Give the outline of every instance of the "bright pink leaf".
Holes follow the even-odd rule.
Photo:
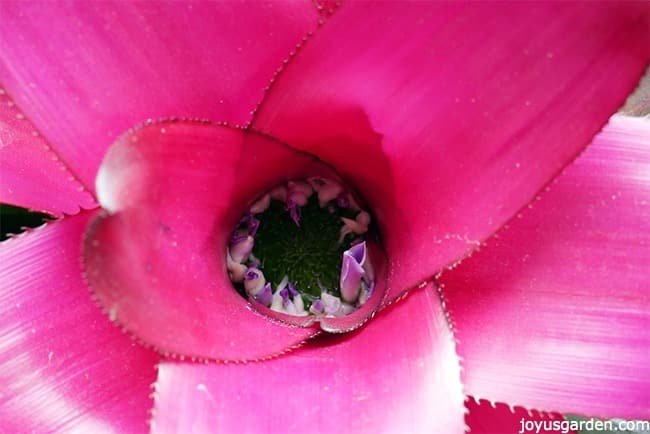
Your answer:
[[[532,408],[605,417],[647,418],[650,413],[650,279],[648,273],[650,237],[650,124],[647,120],[615,116],[587,150],[534,205],[482,249],[452,271],[443,273],[442,280],[451,315],[458,329],[459,353],[464,360],[464,380],[469,394]]]
[[[107,148],[123,131],[147,119],[168,116],[208,117],[214,120],[246,124],[274,72],[306,33],[315,27],[319,14],[311,1],[223,2],[79,2],[51,3],[1,2],[0,7],[0,80],[21,108],[86,185],[92,186],[98,166]]]
[[[463,434],[463,398],[459,376],[459,368],[452,339],[436,292],[428,287],[412,294],[405,300],[379,313],[368,326],[351,334],[319,340],[279,359],[243,365],[223,364],[203,365],[164,363],[160,366],[153,423],[153,433],[177,432],[270,433],[390,433],[394,432]]]
[[[521,207],[589,142],[635,86],[650,56],[647,3],[447,3],[441,2],[368,4],[351,2],[342,6],[305,46],[276,82],[253,125],[294,146],[313,153],[330,163],[360,190],[376,213],[392,263],[391,295],[395,295],[461,257],[499,227]]]
[[[148,429],[146,423],[152,402],[149,397],[150,387],[157,376],[153,366],[158,360],[154,353],[141,347],[109,322],[91,299],[80,270],[81,239],[92,213],[88,212],[55,223],[0,244],[0,432],[12,433],[33,432],[114,432],[145,433]]]
[[[66,214],[76,214],[80,208],[91,208],[96,206],[92,196],[58,158],[32,124],[16,106],[6,93],[4,89],[0,88],[0,202],[7,203],[59,216]]]
[[[547,413],[534,410],[527,410],[521,407],[510,407],[503,403],[497,403],[493,406],[490,402],[483,400],[478,401],[469,396],[464,403],[468,411],[465,420],[471,434],[522,434],[526,433],[549,434],[559,433],[574,434],[577,432],[569,430],[569,421],[565,420],[563,416],[557,413]]]
[[[247,207],[262,191],[289,179],[318,175],[333,179],[335,175],[326,167],[312,158],[258,134],[196,122],[168,122],[149,126],[126,135],[111,148],[99,171],[97,187],[100,204],[110,213],[97,218],[86,240],[84,258],[88,280],[109,315],[145,341],[162,350],[189,356],[234,360],[257,358],[273,355],[301,342],[316,332],[317,328],[297,328],[274,322],[256,311],[232,286],[226,268],[226,247],[232,232]]]

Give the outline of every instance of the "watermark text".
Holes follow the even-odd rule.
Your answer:
[[[637,432],[650,430],[650,421],[603,420],[593,418],[581,420],[529,420],[522,418],[520,421],[520,429],[517,434],[552,432],[567,434],[571,432],[590,431],[630,431]]]

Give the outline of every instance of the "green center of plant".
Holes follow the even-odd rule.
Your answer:
[[[234,286],[242,296],[278,312],[298,316],[335,317],[345,316],[361,307],[369,298],[375,289],[375,279],[366,240],[371,218],[369,213],[361,209],[352,195],[336,181],[319,178],[310,178],[306,180],[292,180],[273,188],[255,200],[244,214],[231,235],[227,252],[227,268]]]
[[[339,283],[342,254],[350,245],[348,236],[342,243],[338,243],[341,226],[341,216],[354,218],[354,213],[346,209],[335,208],[333,214],[326,209],[320,208],[317,196],[312,195],[307,204],[300,209],[300,226],[296,225],[285,208],[284,204],[278,201],[272,201],[268,209],[257,217],[261,223],[255,239],[253,255],[261,261],[261,268],[268,282],[280,282],[286,275],[300,291],[319,298],[322,286],[331,291],[333,295],[340,296]]]

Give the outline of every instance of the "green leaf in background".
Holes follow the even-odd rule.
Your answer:
[[[9,234],[17,234],[23,232],[23,227],[27,227],[32,228],[37,227],[48,221],[52,220],[52,217],[47,214],[37,212],[33,212],[26,209],[5,204],[0,204],[0,241],[7,239]]]

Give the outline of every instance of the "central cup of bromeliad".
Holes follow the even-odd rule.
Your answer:
[[[272,311],[297,317],[310,317],[314,320],[347,316],[359,309],[370,299],[376,286],[376,278],[371,260],[370,244],[377,243],[377,235],[371,224],[371,215],[360,206],[353,193],[339,182],[321,177],[313,177],[306,179],[296,179],[277,185],[254,200],[243,215],[230,237],[227,249],[227,267],[230,278],[237,292],[257,306],[264,306]]]

